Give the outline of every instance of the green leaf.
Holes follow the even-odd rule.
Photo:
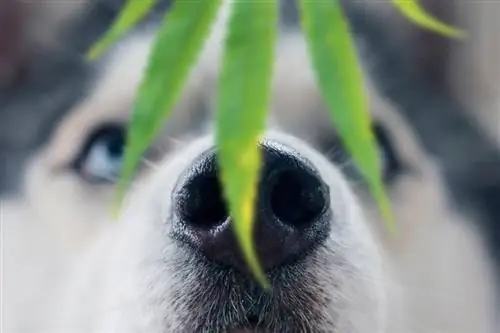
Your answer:
[[[354,45],[345,15],[338,0],[334,1],[321,1],[301,0],[301,21],[306,38],[310,57],[322,95],[328,107],[331,118],[341,138],[360,171],[367,180],[369,186],[379,205],[391,231],[395,228],[389,201],[386,195],[383,183],[381,179],[380,163],[372,130],[371,119],[368,109],[367,97],[365,93],[363,80]]]
[[[218,158],[225,195],[234,224],[235,232],[246,260],[255,277],[265,289],[269,287],[266,277],[260,266],[253,244],[253,225],[257,183],[260,178],[261,156],[258,144],[265,129],[270,96],[277,28],[278,8],[276,0],[256,1],[238,0],[233,3],[228,35],[226,41],[219,85],[216,140],[219,148]]]
[[[120,38],[130,29],[133,27],[148,14],[152,7],[156,4],[158,0],[128,0],[127,4],[106,34],[95,44],[92,47],[86,56],[87,60],[93,60],[99,57],[113,44]]]
[[[185,82],[199,55],[209,34],[222,0],[205,0],[201,1],[177,0],[170,11],[166,16],[155,41],[133,110],[128,134],[123,167],[121,177],[117,187],[118,191],[118,205],[120,204],[124,193],[134,173],[136,167],[142,155],[159,133],[179,97]]]
[[[448,37],[457,38],[462,38],[466,37],[466,33],[459,29],[454,28],[446,24],[441,22],[430,14],[425,11],[420,5],[418,0],[391,0],[394,6],[401,11],[401,13],[416,24],[421,27],[441,34]]]

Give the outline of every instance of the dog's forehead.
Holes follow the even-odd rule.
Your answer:
[[[320,108],[325,108],[325,101],[319,88],[317,79],[313,69],[307,45],[303,35],[297,31],[297,32],[287,34],[279,40],[273,76],[273,90],[271,108],[279,117],[284,113],[288,119],[291,115],[307,115],[304,119],[306,124],[312,109],[316,110]],[[377,95],[377,90],[370,77],[365,75],[363,79],[364,89],[366,93],[368,110],[374,118],[388,118],[392,115],[393,111],[390,106],[384,107],[379,107],[386,102],[381,97]],[[339,94],[336,90],[334,93]]]
[[[280,128],[304,139],[315,141],[320,133],[335,134],[335,127],[331,120],[327,106],[318,85],[312,68],[306,43],[303,37],[299,33],[286,36],[279,41],[277,52],[277,58],[274,70],[273,91],[271,109],[275,121]],[[366,95],[367,107],[373,121],[387,129],[397,151],[411,164],[419,164],[426,157],[420,146],[419,141],[410,126],[398,110],[398,106],[394,104],[386,97],[381,94],[370,76],[364,75],[363,82]],[[361,70],[363,70],[363,64],[361,60]]]

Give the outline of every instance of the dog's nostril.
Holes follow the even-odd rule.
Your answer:
[[[193,227],[203,229],[210,229],[225,222],[228,217],[228,211],[223,196],[222,189],[215,172],[213,174],[201,175],[193,179],[185,186],[181,206],[180,212],[185,223]]]
[[[327,203],[322,188],[321,184],[317,178],[309,174],[303,170],[286,170],[276,173],[270,181],[271,183],[269,193],[270,208],[272,213],[280,222],[295,227],[305,226],[313,223],[324,210]]]
[[[263,162],[255,206],[253,233],[253,241],[262,266],[267,271],[287,263],[294,263],[324,241],[328,235],[331,217],[329,191],[327,185],[323,182],[319,173],[309,161],[303,158],[294,150],[274,142],[267,141],[262,144]],[[180,241],[189,245],[211,261],[248,273],[248,267],[243,257],[231,223],[218,176],[216,150],[212,149],[200,155],[188,169],[174,195],[177,205],[173,215],[172,234]]]

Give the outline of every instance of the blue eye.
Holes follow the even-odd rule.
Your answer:
[[[76,159],[74,165],[75,169],[83,179],[93,183],[100,182],[114,182],[118,176],[122,166],[125,143],[125,131],[123,126],[111,124],[102,126],[93,132],[88,138],[80,153]]]

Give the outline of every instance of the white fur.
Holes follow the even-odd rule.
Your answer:
[[[127,52],[117,52],[92,91],[63,121],[48,146],[33,159],[26,181],[26,199],[2,201],[3,262],[3,332],[12,333],[21,331],[62,333],[163,332],[192,332],[187,329],[208,314],[203,306],[217,300],[219,287],[204,290],[200,279],[208,279],[193,256],[181,250],[166,234],[169,228],[170,195],[180,174],[196,156],[212,145],[211,126],[200,134],[190,119],[202,103],[213,104],[204,97],[213,96],[215,66],[220,58],[220,39],[213,40],[202,57],[163,135],[155,145],[160,145],[167,140],[180,140],[182,144],[162,146],[165,157],[153,167],[143,169],[137,182],[132,188],[119,222],[110,222],[109,211],[114,187],[89,185],[72,172],[60,168],[73,158],[91,128],[107,120],[127,119],[130,105],[147,53],[147,39],[143,36],[126,41]],[[280,38],[274,79],[272,109],[273,122],[266,136],[294,148],[314,164],[331,190],[331,203],[334,216],[330,238],[301,267],[302,271],[294,272],[295,292],[318,294],[328,298],[327,307],[296,308],[297,315],[314,310],[318,317],[315,331],[342,333],[492,333],[494,290],[490,265],[473,222],[456,214],[450,209],[439,173],[433,162],[421,149],[411,130],[396,114],[393,106],[378,96],[371,83],[367,82],[373,116],[390,129],[398,152],[412,170],[399,178],[389,191],[399,231],[395,238],[388,235],[374,203],[364,189],[348,184],[337,167],[332,166],[314,147],[320,134],[332,130],[309,66],[303,40],[295,35]],[[290,289],[283,287],[290,303],[299,302]],[[312,325],[313,318],[306,316],[305,323]],[[184,139],[192,134],[196,139]],[[309,283],[301,283],[309,276]]]

